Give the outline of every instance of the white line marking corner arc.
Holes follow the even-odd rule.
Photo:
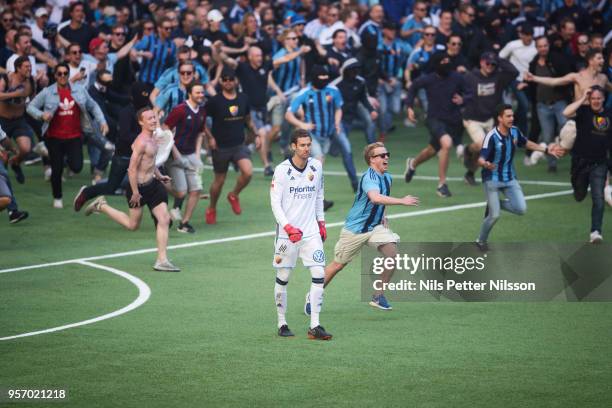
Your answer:
[[[147,301],[150,297],[151,291],[148,285],[140,279],[126,272],[110,267],[82,260],[72,262],[98,269],[107,271],[126,279],[136,286],[139,292],[138,297],[128,305],[122,308],[107,314],[82,321],[52,328],[10,336],[0,338],[0,342],[20,338],[55,332],[77,327],[91,324],[116,317],[129,312],[139,307]]]

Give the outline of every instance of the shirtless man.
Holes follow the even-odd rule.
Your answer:
[[[158,255],[153,269],[158,271],[179,272],[179,268],[173,265],[167,258],[167,248],[169,225],[170,219],[167,204],[168,199],[166,190],[162,183],[169,183],[170,177],[161,174],[155,164],[158,146],[154,136],[154,131],[158,125],[158,118],[152,109],[144,108],[137,113],[138,120],[142,130],[135,140],[132,146],[132,153],[128,170],[129,185],[126,191],[126,196],[130,208],[129,215],[119,211],[107,204],[103,195],[99,197],[86,207],[85,215],[102,212],[116,222],[122,225],[129,230],[134,231],[139,227],[143,215],[142,207],[145,203],[148,206],[156,220],[156,228]]]
[[[25,114],[26,98],[32,96],[34,88],[31,73],[32,68],[30,60],[26,57],[18,57],[15,61],[15,72],[0,76],[0,125],[4,130],[9,138],[15,139],[18,148],[19,154],[12,158],[10,163],[18,183],[23,184],[25,180],[20,164],[31,150],[34,133],[26,121]]]

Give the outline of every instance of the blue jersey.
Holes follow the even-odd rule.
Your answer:
[[[403,71],[402,69],[405,62],[404,48],[399,40],[395,39],[391,44],[382,43],[381,48],[380,68],[383,74],[388,78],[396,77],[401,79]]]
[[[480,155],[485,160],[496,165],[495,169],[491,170],[483,168],[482,173],[482,177],[483,181],[507,182],[516,179],[516,174],[513,163],[514,154],[517,146],[522,147],[526,146],[527,140],[522,133],[516,126],[510,128],[509,135],[503,135],[496,126],[486,135]]]
[[[175,61],[176,47],[173,41],[169,40],[163,42],[155,35],[151,34],[142,38],[134,47],[136,50],[150,52],[154,55],[152,59],[142,58],[141,67],[139,74],[139,80],[145,83],[154,84],[159,78],[167,67]]]
[[[180,88],[179,85],[171,85],[158,95],[155,101],[155,105],[165,112],[166,115],[173,109],[181,103],[186,100],[186,93],[185,89]]]
[[[286,63],[279,65],[273,72],[273,76],[274,80],[283,92],[283,93],[288,94],[299,89],[301,73],[300,74],[301,57],[296,57],[296,58]],[[283,48],[273,55],[273,61],[283,57],[290,53],[286,48]]]
[[[169,68],[164,71],[160,77],[155,83],[155,88],[159,89],[161,93],[162,92],[171,85],[175,85],[179,84],[180,76],[178,70],[178,64],[173,67]],[[206,85],[209,81],[208,73],[204,67],[200,63],[195,63],[195,69],[201,83]]]
[[[373,204],[370,200],[367,194],[371,191],[376,190],[382,195],[389,196],[391,191],[392,179],[389,173],[379,174],[370,167],[361,177],[353,205],[346,218],[344,227],[351,232],[359,234],[369,232],[382,223],[385,207],[384,205]]]
[[[321,90],[316,90],[309,85],[298,93],[292,101],[288,110],[295,114],[301,109],[304,111],[304,121],[315,125],[315,129],[311,131],[312,136],[320,139],[333,137],[335,130],[335,114],[336,110],[341,109],[343,104],[343,100],[339,90],[335,86],[329,85]]]
[[[423,21],[419,22],[416,21],[413,16],[409,16],[401,27],[401,31],[405,31],[417,29],[421,29],[425,27],[425,23]],[[414,47],[418,43],[422,36],[421,32],[418,31],[414,32],[408,37],[404,40],[409,44]]]

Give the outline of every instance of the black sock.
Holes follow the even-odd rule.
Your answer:
[[[185,198],[175,198],[173,208],[177,208],[181,210],[184,199]]]

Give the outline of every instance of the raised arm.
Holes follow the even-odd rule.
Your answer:
[[[567,106],[566,107],[563,111],[563,115],[568,118],[574,117],[577,111],[584,103],[588,98],[591,92],[591,90],[590,89],[583,93],[583,94],[580,98],[575,101]]]
[[[564,76],[555,78],[549,77],[543,77],[534,75],[528,72],[526,72],[523,77],[525,81],[538,83],[543,85],[555,87],[568,85],[576,82],[577,73],[571,73]]]

